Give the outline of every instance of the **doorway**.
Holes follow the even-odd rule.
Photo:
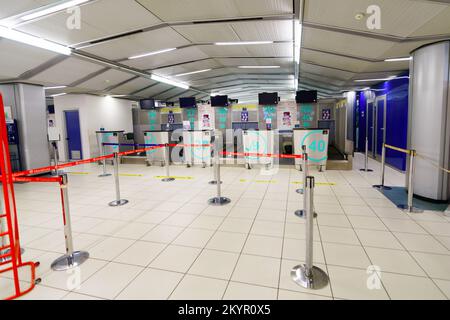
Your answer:
[[[65,118],[66,124],[66,135],[68,155],[68,160],[78,160],[82,159],[82,148],[80,127],[79,110],[70,110],[68,111],[64,111]]]
[[[375,152],[375,156],[380,156],[381,158],[383,144],[386,142],[386,95],[376,97],[375,104],[375,111],[374,116],[376,120],[375,127],[375,144],[376,148]]]
[[[372,156],[374,156],[374,142],[375,138],[374,135],[375,119],[374,115],[375,109],[374,104],[375,106],[375,100],[367,100],[367,107],[366,111],[367,113],[366,132],[366,136],[368,140],[368,154],[372,153]]]

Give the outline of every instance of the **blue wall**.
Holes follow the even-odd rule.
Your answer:
[[[381,96],[386,95],[387,104],[386,109],[386,143],[395,146],[403,148],[407,148],[408,105],[409,81],[408,77],[387,81],[371,87],[375,96]],[[366,104],[367,98],[363,92],[358,92],[357,98],[359,101],[359,109],[356,117],[358,122],[359,127],[357,151],[364,152],[365,146],[366,114]],[[402,171],[406,170],[406,155],[392,150],[387,150],[386,155],[386,163]]]

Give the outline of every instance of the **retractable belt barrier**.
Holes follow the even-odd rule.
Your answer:
[[[253,153],[249,153],[229,152],[220,152],[221,155],[229,156],[233,156],[252,157],[261,157],[274,158],[293,159],[302,159],[304,155],[298,155],[278,154],[273,154]]]

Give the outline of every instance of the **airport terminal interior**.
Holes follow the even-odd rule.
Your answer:
[[[2,190],[0,213],[0,299],[50,300],[449,300],[450,296],[450,1],[442,0],[0,0],[0,176]]]

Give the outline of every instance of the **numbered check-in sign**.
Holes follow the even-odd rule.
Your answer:
[[[295,154],[302,154],[302,146],[305,145],[307,149],[308,157],[309,162],[314,164],[321,165],[326,165],[328,157],[329,130],[317,130],[299,129],[295,129],[294,132],[294,136]],[[296,159],[296,164],[299,164],[303,161],[300,159]]]

